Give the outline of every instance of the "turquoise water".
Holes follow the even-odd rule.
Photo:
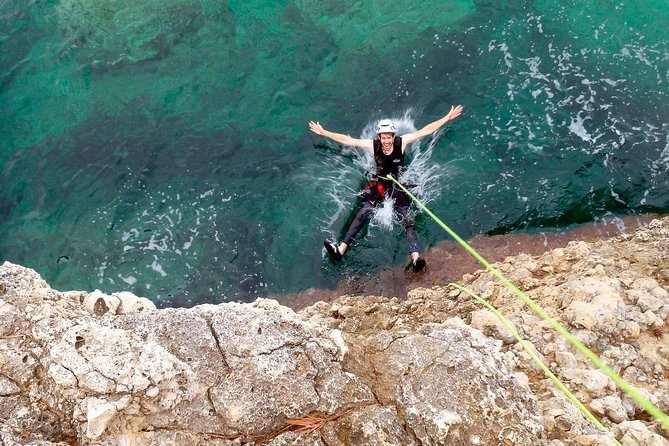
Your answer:
[[[312,287],[330,287],[404,263],[407,257],[401,227],[388,220],[390,213],[380,212],[340,265],[323,258],[322,240],[342,236],[370,161],[356,151],[331,144],[308,132],[308,120],[318,120],[328,129],[357,136],[367,135],[378,118],[395,117],[406,132],[446,115],[451,105],[464,104],[465,113],[436,136],[411,148],[409,173],[434,211],[463,236],[561,228],[607,216],[669,211],[669,100],[669,4],[664,0],[615,3],[596,1],[447,1],[443,2],[329,1],[60,0],[6,0],[0,4],[0,158],[3,170],[0,198],[0,258],[37,269],[56,289],[130,290],[166,305],[189,305],[300,291]],[[417,230],[423,246],[430,247],[446,236],[426,215],[417,215]]]

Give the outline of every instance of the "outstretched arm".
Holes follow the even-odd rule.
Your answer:
[[[358,139],[350,137],[350,136],[325,130],[319,122],[310,121],[309,124],[310,130],[316,134],[323,136],[341,144],[361,148],[373,154],[373,140],[369,139]]]
[[[417,140],[430,135],[437,131],[440,128],[447,122],[460,116],[463,110],[463,106],[459,105],[455,107],[452,107],[448,114],[440,119],[429,124],[417,131],[407,134],[401,136],[403,144],[402,150],[404,151],[407,145]]]

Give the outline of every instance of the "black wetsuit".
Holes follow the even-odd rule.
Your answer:
[[[394,209],[398,216],[406,234],[409,252],[418,252],[420,248],[414,226],[414,221],[409,214],[410,197],[392,181],[381,178],[366,183],[361,195],[363,200],[362,207],[351,224],[342,241],[348,244],[369,220],[374,207],[380,203],[388,196],[394,200]],[[384,155],[381,142],[378,138],[373,141],[374,149],[374,159],[377,169],[377,177],[383,177],[391,175],[398,180],[404,161],[404,154],[402,150],[402,137],[395,136],[393,146],[393,150],[390,155]]]

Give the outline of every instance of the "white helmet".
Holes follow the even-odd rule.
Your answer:
[[[397,132],[397,128],[395,124],[392,120],[388,119],[384,119],[379,121],[376,128],[376,132],[377,134],[386,133],[391,133],[395,134]]]

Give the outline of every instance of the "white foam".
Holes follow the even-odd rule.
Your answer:
[[[579,112],[576,118],[571,118],[571,123],[568,128],[571,132],[578,136],[584,141],[589,142],[593,142],[592,136],[588,133],[584,126],[584,120]]]
[[[334,224],[346,213],[356,212],[353,206],[357,185],[363,177],[376,174],[376,166],[372,156],[366,151],[350,147],[343,147],[343,155],[353,155],[353,168],[349,162],[342,162],[340,158],[329,158],[326,162],[333,166],[326,171],[334,172],[329,176],[319,180],[325,182],[331,208],[333,209],[322,222],[325,227],[321,228],[334,236],[341,228],[333,228]],[[438,183],[442,177],[442,168],[430,161],[434,145],[441,134],[440,130],[430,138],[425,138],[409,145],[406,149],[405,154],[409,160],[399,180],[404,184],[411,184],[413,193],[422,201],[427,203],[439,196],[439,188]],[[395,221],[392,200],[387,199],[375,209],[372,215],[372,225],[387,229],[392,228]],[[398,135],[410,133],[416,130],[412,116],[413,110],[408,108],[403,114],[389,117],[396,123]],[[362,129],[360,139],[372,139],[376,138],[375,130],[379,120],[372,120]]]
[[[512,55],[510,54],[508,45],[505,43],[503,43],[499,45],[500,52],[501,50],[504,56],[504,61],[507,67],[511,68],[512,66]]]
[[[133,228],[128,232],[124,232],[122,238],[120,239],[124,242],[128,240],[132,235],[132,237],[136,237],[139,235],[139,231],[135,228]]]
[[[191,229],[191,231],[195,232],[195,234],[191,236],[189,240],[188,241],[184,243],[182,248],[183,250],[187,250],[191,247],[195,237],[197,235],[197,231],[195,231]]]
[[[547,76],[539,71],[539,67],[541,63],[541,59],[538,56],[524,59],[525,62],[530,71],[529,74],[532,78],[544,81],[548,84],[550,82]]]
[[[626,205],[625,201],[620,198],[619,194],[615,192],[615,191],[612,187],[611,190],[611,196],[618,202],[622,204]]]
[[[207,191],[201,194],[200,194],[199,198],[201,199],[205,198],[209,196],[213,196],[214,190],[215,189],[211,189]]]
[[[394,217],[394,199],[386,198],[381,205],[377,206],[374,210],[373,215],[373,222],[377,225],[385,229],[390,229],[393,227]]]
[[[167,275],[162,267],[158,262],[158,260],[157,256],[154,256],[154,260],[151,265],[149,265],[151,269],[155,271],[163,277],[166,277]]]
[[[104,280],[104,275],[106,268],[107,270],[108,265],[106,261],[103,261],[99,267],[97,268],[98,270],[98,279],[100,284],[102,284]]]
[[[132,286],[133,285],[137,282],[137,279],[133,276],[124,277],[120,274],[118,274],[118,276],[121,280],[127,284]]]
[[[155,234],[152,234],[147,246],[142,249],[147,250],[155,250],[161,252],[168,251],[168,236],[163,236],[161,240],[156,240]]]
[[[649,190],[646,190],[643,195],[642,199],[641,199],[639,204],[641,205],[645,205],[646,203],[646,199],[649,194]]]

